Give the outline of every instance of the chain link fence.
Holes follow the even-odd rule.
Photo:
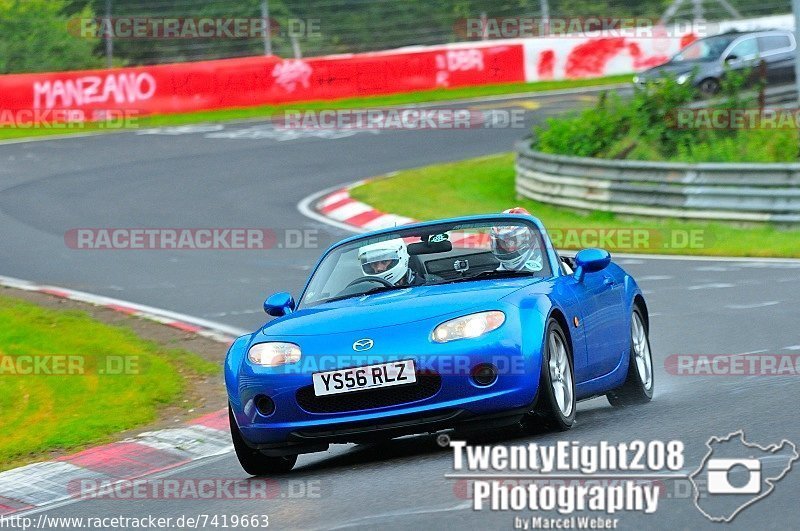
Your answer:
[[[476,20],[502,21],[507,19],[564,20],[598,17],[608,21],[633,19],[656,22],[666,17],[673,21],[689,21],[702,18],[710,21],[791,13],[790,0],[439,0],[170,0],[13,0],[6,4],[0,1],[0,73],[19,71],[37,71],[41,67],[65,69],[107,65],[122,66],[219,59],[272,53],[284,57],[291,57],[364,52],[411,46],[496,38],[507,36],[470,31]],[[76,48],[67,37],[85,48],[90,58],[76,59],[80,49],[65,59],[63,67],[48,60],[51,54],[64,54],[63,50]],[[49,32],[51,42],[59,24],[66,39],[44,45],[44,32]],[[59,17],[59,22],[43,21],[39,12]],[[33,54],[43,56],[40,61],[24,58]],[[25,39],[31,32],[36,33],[33,39]],[[33,20],[20,20],[30,15]]]

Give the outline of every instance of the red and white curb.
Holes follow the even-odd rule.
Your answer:
[[[346,186],[320,191],[300,201],[297,206],[299,212],[307,217],[329,225],[353,232],[360,233],[414,223],[416,219],[383,212],[369,205],[354,199],[350,196],[350,190],[366,183],[374,179],[365,179]],[[800,263],[800,259],[794,258],[732,257],[722,256],[682,255],[635,253],[612,253],[617,258],[637,260],[687,261],[694,262],[736,262],[778,264],[782,263],[795,264]],[[479,248],[486,245],[485,240],[466,235],[463,239],[457,236],[451,239],[454,246]],[[575,250],[562,250],[557,250],[566,254],[575,253]],[[377,179],[390,177],[397,172],[374,178]]]
[[[352,230],[369,231],[398,226],[416,222],[411,218],[382,212],[369,205],[354,199],[350,196],[349,190],[366,182],[362,181],[346,187],[330,192],[317,202],[313,207],[318,213],[325,217],[344,224],[350,226]]]
[[[80,486],[82,481],[99,482],[104,485],[139,478],[181,466],[196,460],[230,452],[232,448],[228,426],[228,410],[221,410],[193,420],[180,427],[142,433],[132,438],[93,448],[48,462],[37,463],[0,473],[0,516],[43,507],[81,497]],[[0,286],[41,293],[94,305],[157,322],[189,333],[196,334],[229,345],[234,339],[247,331],[165,310],[57,287],[36,284],[22,280],[0,276]]]
[[[417,222],[415,219],[399,215],[382,212],[369,205],[354,199],[350,196],[350,190],[369,181],[360,181],[347,187],[322,193],[322,198],[312,202],[311,208],[315,215],[326,219],[328,223],[334,222],[352,231],[363,232],[395,227]],[[479,248],[488,246],[488,236],[480,234],[450,233],[451,241],[454,246],[468,248]],[[300,206],[301,212],[308,215]]]

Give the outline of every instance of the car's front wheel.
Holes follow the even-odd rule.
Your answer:
[[[710,98],[718,94],[720,90],[721,86],[719,80],[712,78],[706,78],[701,81],[697,86],[698,89],[702,98]]]
[[[539,394],[535,412],[538,417],[544,421],[546,426],[557,430],[564,431],[571,428],[575,420],[576,402],[574,372],[569,344],[562,328],[555,319],[550,319],[547,328],[542,359]]]
[[[608,393],[607,397],[612,406],[619,407],[645,403],[652,399],[654,387],[654,375],[651,352],[647,328],[641,312],[638,307],[634,307],[631,318],[631,341],[629,365],[626,380],[621,387]]]
[[[229,420],[232,439],[236,455],[243,469],[249,474],[253,476],[263,476],[273,474],[289,472],[294,466],[297,459],[297,455],[274,457],[266,456],[257,450],[248,446],[244,440],[241,434],[233,414],[232,410],[229,405]]]

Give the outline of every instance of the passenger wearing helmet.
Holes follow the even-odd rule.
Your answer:
[[[524,271],[537,272],[543,270],[543,254],[539,244],[539,239],[527,225],[519,224],[518,225],[498,226],[493,227],[490,233],[491,249],[494,255],[500,262],[499,270]],[[529,214],[527,210],[519,207],[505,210],[503,214]]]
[[[413,271],[409,266],[410,258],[406,244],[402,239],[394,239],[361,247],[358,252],[358,256],[364,276],[380,277],[396,286],[417,285],[425,283],[424,279]]]

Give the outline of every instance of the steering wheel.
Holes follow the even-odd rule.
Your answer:
[[[374,282],[379,283],[386,287],[393,287],[394,285],[390,282],[380,277],[374,276],[366,276],[357,278],[350,282],[342,291],[359,284],[367,282]]]

